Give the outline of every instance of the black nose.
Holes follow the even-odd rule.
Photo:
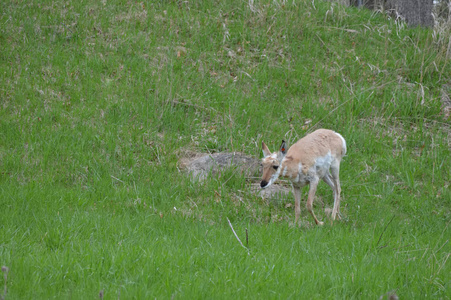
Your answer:
[[[260,185],[261,185],[262,188],[266,187],[268,183],[267,181],[263,180],[262,180]]]

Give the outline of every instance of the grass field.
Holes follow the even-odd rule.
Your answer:
[[[430,29],[408,29],[403,23],[369,11],[353,9],[321,1],[116,1],[4,1],[0,5],[0,263],[3,267],[2,299],[96,299],[100,292],[105,299],[231,299],[235,298],[298,299],[375,299],[395,293],[402,299],[451,299],[451,228],[451,154],[451,125],[441,109],[441,90],[451,83],[451,63],[446,54],[448,43]],[[323,208],[332,206],[332,190],[320,183],[314,212],[327,224],[318,228],[304,208],[307,189],[303,191],[301,227],[294,226],[293,195],[280,200],[262,199],[250,191],[250,185],[258,180],[231,170],[198,183],[179,169],[178,161],[189,152],[239,151],[260,158],[262,141],[275,150],[283,138],[289,144],[318,128],[330,128],[344,135],[349,151],[341,165],[343,220],[330,224]],[[228,219],[247,249],[241,246],[229,226]]]

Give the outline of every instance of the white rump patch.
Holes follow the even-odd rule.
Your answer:
[[[346,142],[342,135],[336,132],[334,133],[336,134],[341,138],[342,142],[342,152],[343,156],[346,154],[347,150]]]

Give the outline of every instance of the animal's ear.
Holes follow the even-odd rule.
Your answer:
[[[262,142],[262,149],[264,157],[270,156],[271,154],[270,150],[268,148],[264,142]]]
[[[284,155],[285,155],[287,151],[286,146],[286,144],[284,140],[282,140],[282,145],[281,143],[280,149],[279,151]]]
[[[284,140],[282,140],[282,143],[279,150],[278,155],[278,159],[280,160],[284,159],[283,158],[286,154],[287,153],[286,144]]]

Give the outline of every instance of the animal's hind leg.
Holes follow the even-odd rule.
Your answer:
[[[295,197],[295,226],[297,226],[299,221],[301,211],[300,207],[301,195],[301,191],[300,187],[293,185],[293,189]]]
[[[314,219],[316,224],[319,225],[323,225],[324,223],[318,220],[313,211],[313,204],[314,198],[317,188],[317,186],[319,182],[319,178],[315,178],[310,182],[310,186],[309,191],[307,203],[307,209],[311,214]]]
[[[334,202],[335,205],[336,193],[335,185],[331,178],[331,175],[328,171],[327,173],[322,179],[324,182],[330,186],[333,192]]]
[[[340,199],[341,189],[339,177],[339,169],[340,161],[336,160],[332,163],[330,170],[330,172],[332,179],[333,185],[334,185],[333,189],[334,193],[334,205],[332,213],[332,220],[335,220],[337,215],[340,219],[341,218],[339,213],[340,207]]]
[[[328,184],[333,190],[335,190],[335,186],[332,180],[331,179],[331,175],[329,172],[322,178],[324,182]]]

